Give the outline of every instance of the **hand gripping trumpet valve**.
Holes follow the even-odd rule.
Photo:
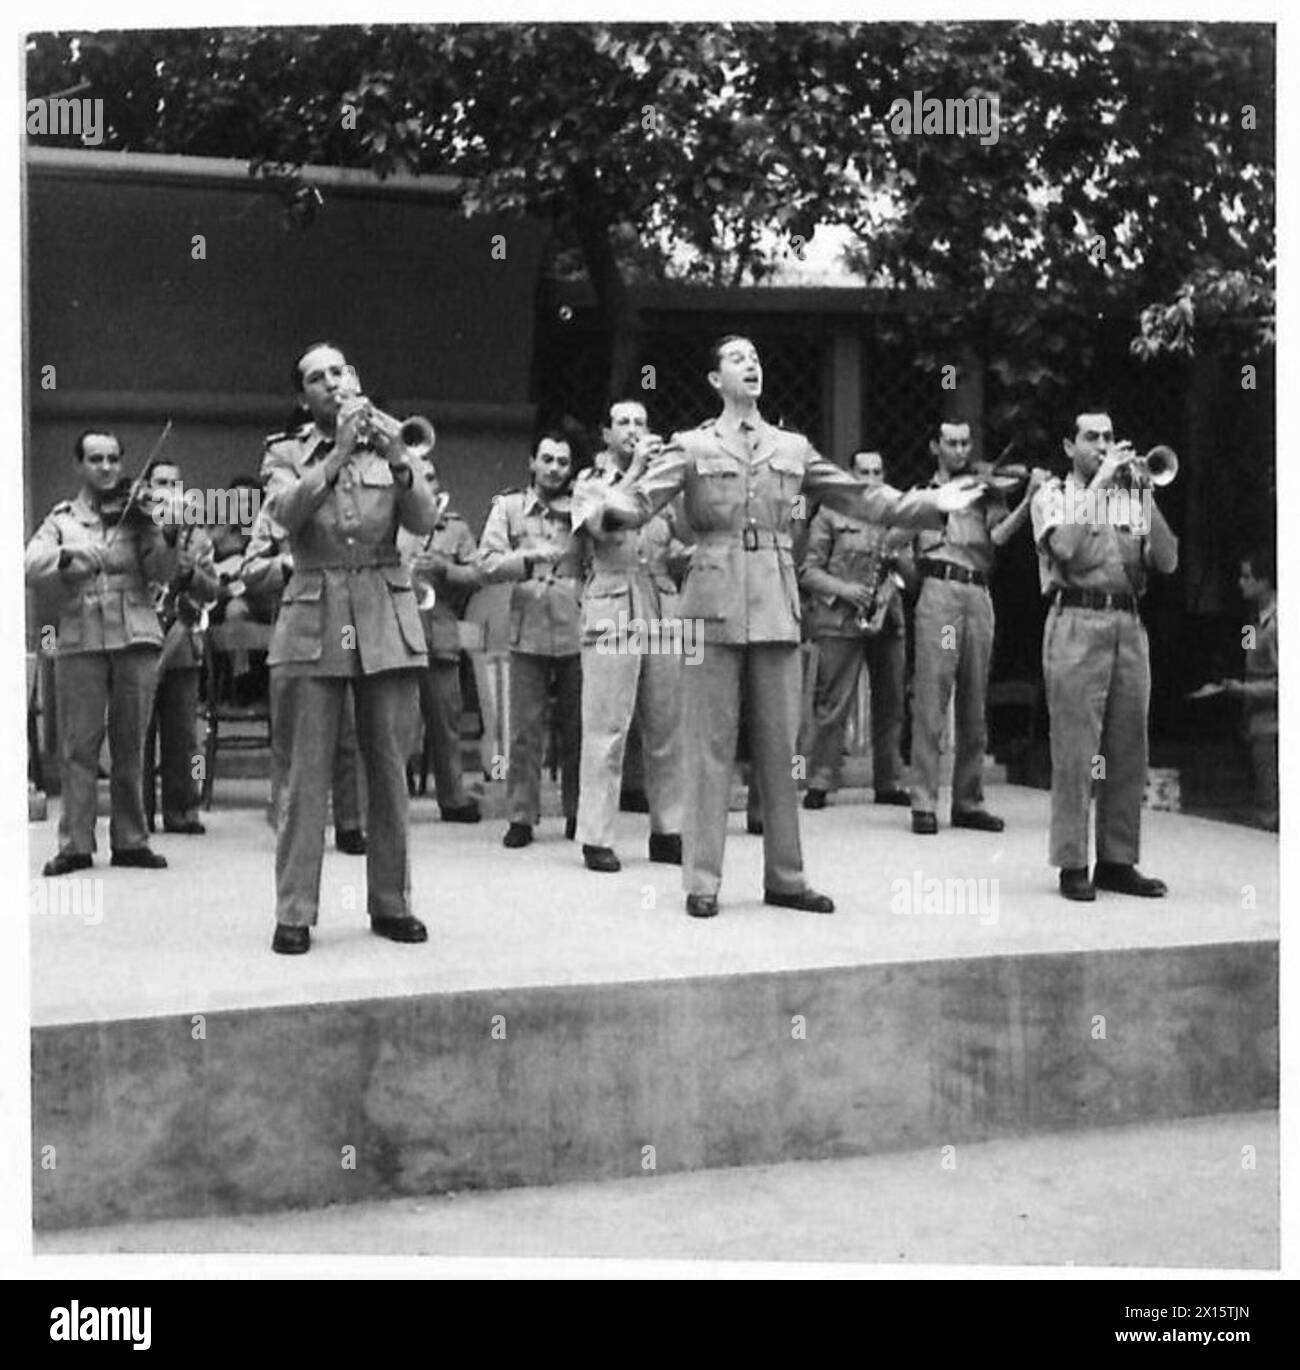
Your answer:
[[[363,433],[369,438],[379,437],[385,455],[394,440],[406,448],[406,455],[413,460],[423,460],[430,456],[436,444],[436,434],[433,424],[425,417],[416,415],[400,420],[381,410],[359,392],[359,382],[354,373],[351,386],[345,392],[345,399],[364,401],[366,408],[362,423]]]

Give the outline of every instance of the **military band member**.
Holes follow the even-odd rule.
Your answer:
[[[581,670],[579,616],[581,549],[572,532],[570,484],[572,473],[572,449],[565,434],[555,430],[540,437],[530,464],[532,482],[525,491],[506,491],[495,498],[480,541],[479,560],[485,583],[512,583],[509,635],[511,655],[511,732],[507,787],[508,828],[503,845],[516,849],[530,844],[540,812],[540,789],[547,697],[554,692],[560,751],[561,788],[566,838],[572,839],[576,830],[581,732]]]
[[[44,595],[54,618],[52,641],[41,634],[43,649],[53,650],[62,796],[58,853],[43,867],[45,876],[61,876],[93,865],[99,757],[107,726],[111,766],[111,865],[157,869],[168,863],[148,846],[142,787],[144,741],[155,690],[163,634],[148,583],[169,583],[178,569],[192,569],[195,563],[189,549],[175,549],[175,529],[168,535],[151,517],[152,501],[142,481],[136,485],[122,478],[123,445],[111,431],[89,428],[75,443],[75,468],[81,485],[76,498],[56,504],[29,542],[25,556],[26,582]],[[141,500],[127,498],[143,490]]]
[[[293,572],[293,560],[287,533],[272,517],[263,503],[255,517],[243,559],[233,573],[242,588],[238,602],[247,617],[258,623],[275,624],[284,590]],[[341,712],[338,739],[331,775],[331,800],[336,849],[346,855],[365,855],[367,848],[362,815],[361,763],[358,752],[355,703],[350,687],[349,697]],[[284,781],[280,763],[284,758],[273,745],[271,761],[271,801],[268,812],[271,826],[278,826],[279,803]],[[282,674],[274,675],[267,686],[272,739],[274,744],[277,718],[289,679]],[[273,442],[292,435],[279,434]]]
[[[945,513],[967,507],[978,492],[956,481],[937,491],[904,495],[889,488],[871,489],[818,454],[805,437],[773,428],[757,411],[764,378],[757,350],[749,339],[730,335],[712,348],[708,382],[722,401],[722,415],[697,429],[675,434],[635,485],[609,490],[603,517],[607,526],[638,525],[683,491],[685,519],[695,541],[692,565],[683,589],[681,616],[703,626],[702,662],[683,671],[684,744],[688,760],[683,830],[683,878],[689,915],[709,918],[717,913],[729,798],[735,758],[742,679],[749,687],[751,746],[763,811],[765,903],[822,913],[834,912],[833,900],[807,887],[800,844],[794,755],[801,708],[800,603],[791,536],[791,520],[803,514],[804,500],[817,500],[864,518],[909,526],[940,525]]]
[[[1147,777],[1148,738],[1147,725],[1151,682],[1147,633],[1137,611],[1149,570],[1170,575],[1178,566],[1177,541],[1143,481],[1133,480],[1132,499],[1109,499],[1133,455],[1130,443],[1116,444],[1110,414],[1100,407],[1076,413],[1062,445],[1073,469],[1063,478],[1046,482],[1034,496],[1032,516],[1043,590],[1051,602],[1044,629],[1043,665],[1050,719],[1052,770],[1050,863],[1060,869],[1060,893],[1068,899],[1092,901],[1098,888],[1147,897],[1164,896],[1166,884],[1138,873],[1142,797]],[[1097,790],[1095,871],[1089,879],[1089,807],[1094,780]]]
[[[642,767],[650,817],[649,860],[680,865],[683,779],[681,741],[681,651],[682,639],[671,635],[680,621],[677,589],[670,562],[684,560],[685,550],[666,515],[656,515],[638,529],[605,529],[600,518],[602,492],[641,474],[633,465],[633,452],[647,429],[646,409],[637,401],[619,401],[610,406],[603,448],[593,467],[578,478],[573,496],[574,527],[583,529],[589,570],[582,597],[582,743],[577,834],[588,869],[612,873],[621,867],[612,845],[626,745],[634,715],[640,726]]]
[[[808,593],[811,634],[819,646],[813,706],[813,733],[804,808],[814,810],[825,807],[827,794],[839,786],[847,720],[856,698],[861,667],[866,663],[870,681],[874,797],[877,804],[908,806],[911,798],[901,786],[901,738],[905,696],[906,626],[897,568],[908,563],[909,534],[823,507],[812,521],[799,584]],[[880,452],[856,452],[850,469],[871,489],[884,486],[884,464]]]
[[[397,425],[360,398],[357,376],[339,348],[325,342],[309,348],[296,363],[297,389],[312,418],[297,433],[268,440],[264,465],[269,513],[289,534],[294,571],[284,593],[268,659],[274,681],[282,690],[272,740],[287,785],[280,805],[276,855],[277,925],[272,949],[289,955],[310,949],[310,928],[317,921],[328,785],[349,688],[354,692],[360,753],[365,764],[368,804],[367,906],[372,932],[398,942],[423,942],[428,931],[410,910],[406,769],[418,703],[418,674],[428,663],[410,572],[402,563],[395,539],[399,526],[419,535],[432,531],[437,514],[426,481],[416,479]]]
[[[432,595],[432,607],[420,606],[430,666],[420,676],[420,706],[425,736],[425,754],[431,757],[440,816],[444,822],[477,823],[482,818],[477,802],[465,792],[462,771],[460,725],[462,706],[460,683],[460,619],[469,598],[482,582],[476,541],[464,517],[450,508],[441,486],[435,464],[426,459],[421,473],[440,512],[433,532],[421,538],[402,529],[398,539],[399,550],[412,569],[418,599]]]
[[[1048,473],[1036,469],[1022,502],[1011,512],[992,488],[974,508],[948,517],[943,530],[918,533],[914,543],[921,588],[914,613],[914,663],[912,709],[912,831],[919,834],[936,834],[941,741],[950,706],[955,694],[951,826],[997,832],[1004,828],[1003,820],[985,810],[982,777],[987,738],[986,696],[996,626],[990,586],[997,550],[1027,521],[1032,497]],[[970,424],[942,422],[929,446],[938,466],[930,487],[937,488],[969,472],[972,450]]]
[[[184,523],[183,478],[178,464],[159,457],[144,473],[159,500],[168,502],[170,524],[176,531],[178,553],[186,554],[166,592],[160,614],[164,634],[154,711],[159,742],[162,809],[164,832],[199,836],[206,831],[198,816],[198,787],[194,774],[194,761],[199,752],[198,724],[199,682],[204,650],[201,622],[206,607],[216,600],[219,586],[211,541],[203,527]]]

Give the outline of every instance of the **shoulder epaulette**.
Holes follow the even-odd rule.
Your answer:
[[[56,504],[51,510],[51,514],[60,514],[73,512],[73,502],[69,500],[64,500]]]
[[[283,441],[300,439],[309,425],[304,424],[297,427],[278,431],[266,435],[264,439],[264,446],[268,448],[272,445]]]
[[[524,493],[523,489],[518,487],[511,487],[497,492],[492,498],[494,502],[499,499],[512,495],[516,495]]]

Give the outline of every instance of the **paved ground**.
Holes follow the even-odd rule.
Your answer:
[[[960,1146],[952,1169],[944,1169],[937,1149],[867,1158],[661,1175],[631,1180],[455,1195],[231,1219],[187,1219],[37,1235],[36,1255],[145,1252],[292,1253],[520,1258],[560,1257],[745,1262],[831,1261],[913,1266],[951,1264],[1268,1270],[1279,1263],[1277,1114],[1262,1112]],[[1255,1169],[1242,1167],[1246,1147],[1254,1148]]]
[[[166,873],[110,869],[103,854],[83,892],[102,899],[98,921],[45,904],[60,883],[38,876],[56,841],[57,803],[46,822],[30,825],[32,1016],[35,1024],[403,994],[542,984],[580,984],[981,955],[1277,938],[1279,839],[1260,832],[1161,811],[1144,815],[1144,868],[1169,880],[1172,895],[1159,903],[1103,894],[1093,906],[1061,900],[1045,860],[1049,796],[1043,791],[999,784],[989,789],[989,805],[1008,819],[1003,835],[943,829],[937,838],[911,835],[907,810],[844,802],[802,817],[805,860],[812,881],[840,902],[836,916],[822,919],[762,905],[760,839],[745,835],[743,814],[732,813],[720,917],[706,924],[684,917],[678,869],[647,863],[645,816],[621,815],[617,842],[626,864],[616,876],[590,874],[556,818],[543,819],[535,845],[517,853],[502,849],[499,821],[472,827],[442,825],[432,800],[415,803],[411,851],[414,907],[432,929],[427,945],[403,948],[371,936],[365,919],[364,860],[326,852],[319,928],[309,957],[273,956],[273,838],[260,806],[214,809],[205,838],[158,835],[154,843],[173,863]],[[994,904],[962,913],[948,899],[935,915],[907,912],[927,881],[974,880]]]

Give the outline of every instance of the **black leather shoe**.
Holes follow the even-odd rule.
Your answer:
[[[162,869],[167,867],[168,863],[165,857],[147,847],[112,851],[111,865],[117,867],[131,867],[149,869]]]
[[[828,896],[809,889],[794,893],[781,893],[768,890],[764,890],[764,904],[821,914],[834,913],[835,907],[833,900]]]
[[[611,873],[621,870],[621,863],[612,849],[608,847],[584,844],[582,848],[583,858],[587,868],[593,871]]]
[[[963,828],[991,832],[1002,832],[1005,826],[1003,819],[983,810],[973,810],[961,812],[952,812],[950,821],[952,828]]]
[[[565,819],[564,835],[566,840],[574,841],[576,834],[576,816],[571,816]]]
[[[764,825],[762,817],[747,816],[746,821],[746,830],[749,835],[763,836],[764,832]]]
[[[921,811],[913,811],[911,817],[911,825],[913,834],[922,835],[935,835],[938,831],[938,825],[936,816],[933,812]]]
[[[649,808],[648,798],[644,790],[634,789],[624,789],[620,792],[619,803],[619,809],[623,812],[648,813]]]
[[[1096,888],[1140,897],[1155,898],[1166,896],[1168,886],[1160,879],[1144,876],[1132,865],[1097,861],[1093,875],[1093,882]]]
[[[679,833],[650,833],[648,853],[650,862],[677,865],[682,865],[682,840]]]
[[[478,804],[471,800],[460,806],[440,806],[440,815],[443,822],[453,823],[472,824],[480,822],[482,817]]]
[[[686,911],[689,916],[697,918],[709,918],[717,916],[719,911],[717,895],[703,894],[688,894],[686,898]]]
[[[177,822],[164,820],[164,831],[169,834],[190,835],[203,835],[206,831],[205,826],[197,820],[190,820]]]
[[[425,924],[413,916],[397,917],[386,917],[372,915],[370,919],[372,932],[379,936],[401,943],[422,943],[427,941],[428,933]]]
[[[277,924],[272,943],[272,950],[277,953],[290,955],[307,953],[310,949],[310,928],[305,926]]]
[[[1088,875],[1088,869],[1084,868],[1062,868],[1059,877],[1059,888],[1062,896],[1073,901],[1090,902],[1095,901],[1096,895],[1094,886]]]
[[[911,800],[910,795],[906,790],[896,788],[875,792],[874,800],[875,804],[895,806],[910,807]]]
[[[820,810],[826,808],[827,798],[827,791],[810,787],[805,794],[802,807],[806,810]]]
[[[533,831],[531,825],[511,822],[503,839],[503,845],[508,848],[524,848],[533,841]]]
[[[94,860],[90,854],[63,852],[57,854],[43,866],[43,875],[47,877],[56,877],[66,875],[78,870],[91,868]]]
[[[337,850],[345,854],[361,856],[366,853],[367,845],[364,833],[360,829],[337,830],[335,844]]]

